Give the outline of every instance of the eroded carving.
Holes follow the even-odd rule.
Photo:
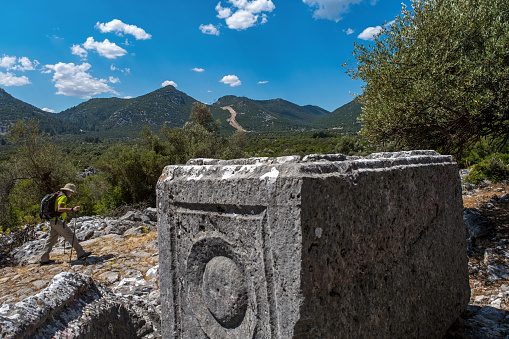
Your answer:
[[[236,263],[229,258],[221,256],[217,256],[207,263],[203,277],[203,298],[208,309],[217,321],[223,326],[227,328],[232,328],[238,326],[243,320],[247,307],[248,300],[247,295],[247,290],[242,273],[238,268]]]

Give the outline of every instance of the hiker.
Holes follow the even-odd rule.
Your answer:
[[[59,236],[63,236],[66,241],[73,246],[76,251],[78,259],[82,260],[89,256],[92,252],[85,252],[84,250],[69,227],[65,223],[67,212],[78,212],[81,206],[75,206],[71,208],[67,207],[67,199],[77,192],[75,185],[69,183],[59,190],[64,194],[59,195],[55,203],[55,208],[58,213],[56,217],[50,219],[50,224],[51,228],[50,233],[45,242],[43,253],[40,258],[40,264],[43,265],[49,264],[54,262],[54,260],[50,260],[49,257],[52,247],[56,244]]]

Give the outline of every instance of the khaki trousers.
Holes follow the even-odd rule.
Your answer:
[[[43,253],[40,258],[40,262],[45,262],[49,260],[51,251],[53,247],[56,243],[59,236],[62,236],[68,243],[73,245],[73,247],[76,251],[78,257],[84,254],[85,252],[80,244],[78,240],[74,235],[70,228],[65,223],[60,220],[51,220],[50,223],[51,230],[49,235],[46,239],[44,248]]]

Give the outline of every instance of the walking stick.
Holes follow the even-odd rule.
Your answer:
[[[74,212],[74,228],[73,237],[71,245],[71,249],[69,263],[71,263],[73,247],[74,239],[75,239],[76,227],[76,212]]]

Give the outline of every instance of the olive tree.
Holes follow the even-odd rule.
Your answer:
[[[355,44],[353,54],[357,62],[347,71],[352,78],[363,80],[365,84],[360,99],[364,106],[361,118],[363,125],[361,134],[373,143],[384,144],[390,143],[409,148],[430,148],[458,155],[466,148],[483,138],[498,142],[501,147],[509,141],[509,0],[413,0],[411,10],[403,6],[401,13],[392,24],[386,26],[375,36],[372,44]]]

